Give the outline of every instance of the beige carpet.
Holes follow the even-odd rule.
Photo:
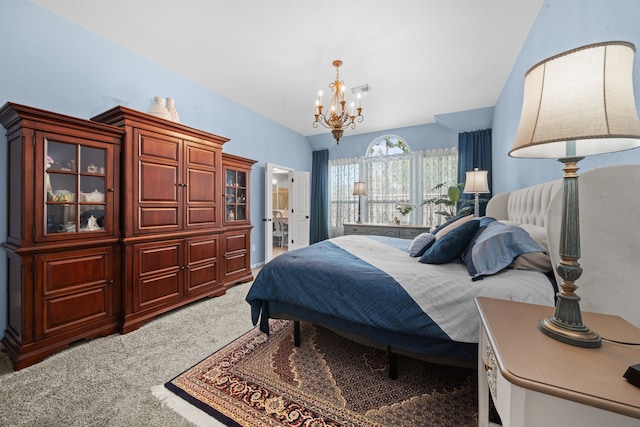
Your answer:
[[[250,307],[244,300],[251,283],[246,283],[232,288],[222,297],[203,300],[161,316],[126,335],[117,334],[102,338],[77,343],[37,364],[19,371],[13,371],[7,354],[0,350],[0,426],[60,427],[89,426],[129,427],[134,426],[166,426],[177,427],[194,425],[152,394],[151,388],[162,384],[251,329]]]

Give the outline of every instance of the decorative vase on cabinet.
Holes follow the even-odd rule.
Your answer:
[[[179,114],[175,106],[175,101],[173,98],[169,97],[166,99],[167,109],[170,113],[171,117],[171,120],[179,124],[180,120]]]
[[[157,117],[164,118],[162,119],[172,120],[172,116],[171,112],[167,108],[165,98],[156,96],[154,99],[154,103],[149,110],[149,114],[151,114]]]

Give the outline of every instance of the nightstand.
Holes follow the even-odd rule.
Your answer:
[[[478,378],[479,427],[494,425],[488,421],[489,392],[505,427],[528,427],[577,426],[640,427],[640,389],[627,382],[622,376],[629,366],[640,362],[640,348],[612,343],[608,340],[640,343],[640,330],[619,317],[586,312],[582,313],[584,323],[603,337],[602,347],[596,349],[575,347],[550,338],[538,330],[538,320],[553,315],[555,308],[482,297],[477,297],[476,302],[481,321],[479,341]]]

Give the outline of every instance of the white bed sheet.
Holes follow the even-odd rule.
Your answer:
[[[436,265],[420,263],[417,258],[410,258],[408,253],[375,240],[352,235],[348,235],[331,239],[335,244],[383,271],[395,279],[417,303],[423,311],[429,315],[452,340],[470,343],[478,343],[479,318],[474,301],[475,297],[482,296],[549,306],[554,306],[554,290],[548,278],[540,272],[508,269],[482,280],[472,281],[464,263],[452,263]],[[411,240],[407,240],[408,247]]]

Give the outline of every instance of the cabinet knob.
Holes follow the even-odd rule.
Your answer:
[[[113,188],[108,188],[107,191],[110,192],[115,192],[115,189]]]

